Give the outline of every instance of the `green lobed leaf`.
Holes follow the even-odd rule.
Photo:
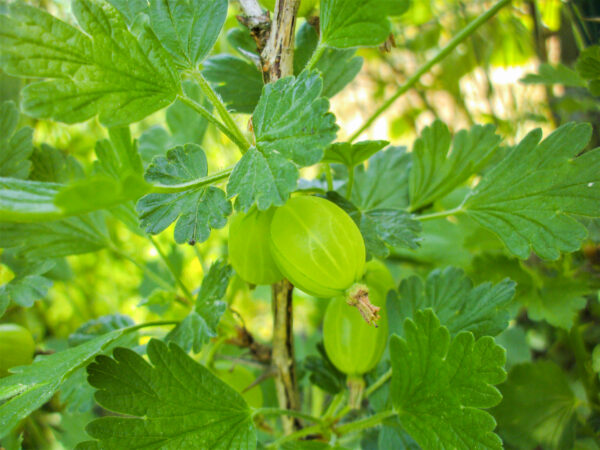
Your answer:
[[[0,104],[0,177],[8,177],[20,179],[26,179],[29,174],[32,163],[28,160],[33,150],[33,146],[32,142],[33,132],[32,128],[26,127],[16,130],[19,116],[17,108],[13,101],[7,101]]]
[[[16,248],[20,254],[30,258],[54,258],[97,251],[105,247],[109,240],[103,216],[99,213],[92,213],[84,216],[72,217],[56,221],[49,221],[37,223],[0,223],[0,248]]]
[[[50,79],[27,85],[22,91],[24,111],[33,117],[48,118],[68,123],[82,122],[97,115],[105,126],[114,126],[136,122],[171,103],[180,90],[179,76],[174,70],[172,61],[153,33],[145,29],[136,37],[128,29],[122,15],[104,0],[73,0],[72,9],[81,30],[57,19],[44,11],[19,2],[8,4],[8,15],[0,15],[0,65],[9,75]]]
[[[520,81],[525,84],[541,84],[548,85],[561,84],[570,87],[585,87],[586,83],[576,71],[561,64],[554,66],[543,62],[538,69],[538,73],[534,74],[528,74],[522,79]]]
[[[226,192],[230,198],[236,196],[236,209],[247,211],[255,202],[260,210],[265,210],[272,206],[282,206],[296,186],[299,174],[298,167],[304,167],[320,162],[324,149],[334,138],[338,128],[333,115],[328,112],[329,104],[328,100],[322,97],[322,81],[318,74],[304,72],[297,77],[287,77],[265,86],[258,104],[252,116],[252,123],[257,145],[248,150],[235,167],[230,177]]]
[[[0,178],[0,214],[3,221],[28,222],[34,222],[50,220],[59,218],[63,215],[61,210],[54,204],[54,200],[59,190],[61,185],[55,183],[41,182],[8,178]]]
[[[387,208],[368,210],[363,210],[334,191],[329,191],[326,195],[328,199],[335,203],[347,212],[358,226],[363,237],[368,255],[373,255],[384,260],[390,253],[390,248],[398,247],[417,248],[419,240],[418,236],[421,229],[420,222],[416,221],[411,214],[404,210]]]
[[[587,124],[568,123],[560,127],[541,142],[541,130],[535,130],[528,134],[502,161],[486,174],[462,207],[464,211],[481,225],[497,234],[507,247],[510,252],[522,259],[529,258],[531,250],[545,260],[556,260],[562,252],[573,252],[580,247],[587,234],[586,229],[573,215],[596,217],[600,216],[600,150],[593,150],[578,156],[590,139],[591,127]]]
[[[33,364],[12,369],[15,374],[0,380],[0,403],[0,425],[0,439],[5,436],[24,418],[47,402],[76,369],[84,366],[108,345],[125,334],[131,331],[130,327],[105,334],[79,346],[47,356],[38,356]]]
[[[0,317],[3,315],[7,307],[12,303],[24,307],[31,307],[34,302],[46,296],[48,289],[53,285],[52,281],[44,275],[48,272],[55,266],[55,262],[51,260],[43,260],[25,261],[24,263],[16,265],[11,264],[11,257],[4,253],[2,255],[3,262],[13,270],[15,277],[7,283],[0,285]]]
[[[186,68],[195,69],[208,55],[216,41],[227,16],[228,0],[151,0],[149,12],[152,28],[163,46],[168,50],[179,65]]]
[[[309,374],[310,383],[331,394],[336,394],[342,392],[346,384],[346,375],[338,370],[329,359],[325,350],[323,341],[316,344],[318,355],[309,355],[302,359],[302,369],[306,370]]]
[[[431,449],[464,448],[479,448],[502,449],[502,441],[493,431],[496,424],[494,418],[484,410],[498,404],[503,398],[494,386],[504,381],[506,375],[502,367],[505,361],[504,350],[495,344],[491,337],[486,336],[475,340],[471,332],[462,332],[451,339],[448,329],[442,326],[432,310],[418,311],[413,319],[406,319],[404,325],[405,339],[393,335],[390,340],[390,355],[392,364],[391,399],[403,429],[423,448]]]
[[[411,154],[406,152],[406,148],[392,146],[383,151],[377,153],[368,160],[368,168],[360,165],[355,169],[355,187],[352,193],[352,201],[362,209],[371,210],[380,208],[403,209],[408,208],[408,181],[411,164]]]
[[[335,116],[328,112],[329,106],[328,100],[322,97],[323,80],[316,72],[304,72],[296,77],[286,77],[268,85],[264,86],[262,95],[252,117],[252,123],[256,141],[256,147],[263,153],[277,152],[301,167],[308,166],[320,161],[323,155],[323,150],[335,137],[338,127],[335,123]]]
[[[502,277],[508,276],[517,283],[515,301],[526,308],[528,318],[535,321],[545,321],[556,327],[570,330],[578,316],[578,314],[587,304],[585,295],[593,292],[586,274],[573,268],[569,269],[568,265],[561,261],[551,265],[529,265],[517,259],[501,255],[488,255],[477,257],[473,260],[473,274],[479,280],[499,282]]]
[[[166,109],[166,121],[172,136],[171,145],[163,148],[163,152],[161,156],[164,155],[164,150],[178,145],[183,145],[187,143],[194,143],[201,145],[205,135],[208,125],[207,119],[198,114],[190,107],[178,100]],[[182,85],[185,95],[201,104],[209,111],[211,112],[212,106],[202,93],[200,88],[197,84],[190,81],[184,81]]]
[[[140,218],[141,225],[148,233],[157,234],[161,232],[177,219],[174,234],[176,243],[187,243],[204,242],[209,237],[211,229],[224,227],[227,222],[227,216],[231,214],[232,208],[223,191],[213,186],[198,186],[180,192],[170,194],[154,193],[146,195],[139,200],[136,208]],[[145,177],[148,182],[171,186],[189,183],[206,176],[208,171],[206,156],[202,148],[195,144],[188,144],[170,149],[165,157],[156,157],[147,169]]]
[[[389,141],[364,141],[353,144],[344,142],[331,144],[330,146],[325,149],[325,153],[322,161],[329,163],[339,163],[351,168],[353,168],[367,160],[382,149],[389,144]]]
[[[424,284],[419,276],[413,276],[402,281],[397,291],[389,291],[387,302],[389,331],[403,336],[405,330],[403,329],[405,318],[413,318],[421,311],[431,308],[442,323],[453,336],[463,331],[469,331],[478,337],[489,335],[494,337],[507,328],[510,316],[507,309],[515,294],[516,283],[506,278],[495,285],[489,282],[475,286],[462,270],[451,266],[443,270],[437,269],[430,272]]]
[[[225,449],[256,449],[257,437],[250,410],[241,395],[215,376],[207,369],[192,359],[172,342],[169,346],[153,338],[147,346],[149,362],[130,349],[116,348],[113,359],[101,355],[88,368],[88,382],[97,389],[96,399],[106,409],[126,415],[117,417],[105,417],[92,421],[86,428],[87,432],[98,441],[94,444],[87,443],[80,444],[77,448],[95,448],[102,449],[125,448],[132,449],[153,447],[165,449],[198,448]]]
[[[497,420],[500,434],[507,443],[523,448],[534,448],[539,446],[545,448],[573,448],[575,420],[575,410],[579,402],[571,388],[570,383],[560,367],[549,361],[538,361],[517,365],[511,370],[505,383],[499,386],[504,400],[491,411]]]
[[[350,202],[336,193],[327,193],[329,198],[347,211],[360,228],[369,255],[373,255],[382,259],[389,256],[391,248],[409,248],[414,250],[418,247],[420,239],[421,225],[406,209],[408,205],[408,176],[410,165],[410,155],[405,153],[404,147],[390,147],[384,151],[377,152],[368,161],[368,169],[360,163],[355,169],[355,183]],[[371,144],[364,143],[365,147],[359,146],[357,150],[365,150],[365,154],[379,146],[375,141]]]
[[[231,28],[227,33],[226,38],[231,47],[244,57],[255,63],[256,65],[260,64],[260,58],[257,52],[257,47],[256,42],[248,32],[247,29],[238,27],[239,28]]]
[[[82,166],[73,156],[46,144],[42,144],[39,148],[34,149],[30,159],[32,163],[32,169],[29,178],[34,181],[53,182],[65,184],[83,178],[84,174]]]
[[[323,97],[332,98],[354,79],[361,69],[363,64],[363,58],[355,55],[355,50],[351,49],[345,50],[327,48],[314,67],[321,73],[323,80]],[[296,75],[300,74],[308,62],[311,56],[318,44],[318,34],[315,28],[306,21],[299,29],[296,36],[296,48],[294,54],[294,72]]]
[[[194,353],[199,353],[204,344],[211,338],[217,336],[217,326],[228,305],[223,300],[233,272],[231,266],[222,261],[215,261],[204,278],[198,294],[194,310],[166,336],[166,340],[175,342],[186,351],[193,349]]]
[[[141,13],[149,13],[149,6],[147,0],[106,0],[111,4],[125,17],[129,26],[133,24],[137,18]]]
[[[202,145],[208,124],[207,120],[181,101],[177,99],[166,111],[166,120],[168,127],[168,131],[159,125],[154,126],[143,132],[139,139],[139,150],[143,161],[147,166],[155,156],[165,156],[167,150],[176,146],[191,143]],[[191,81],[183,81],[182,86],[185,94],[210,111],[213,107],[202,94],[199,86]]]
[[[87,321],[72,333],[68,336],[68,343],[71,348],[87,342],[99,336],[103,335],[112,331],[130,327],[134,325],[134,321],[128,316],[121,314],[111,314]]]
[[[587,80],[591,80],[600,79],[600,46],[595,45],[587,48],[581,52],[576,64],[576,69],[581,77]]]
[[[321,42],[329,47],[340,48],[367,47],[377,46],[387,39],[391,31],[391,26],[387,16],[398,11],[393,1],[369,0],[322,0],[320,18]]]
[[[462,130],[457,133],[452,141],[452,150],[450,151],[451,136],[447,126],[437,119],[431,126],[427,127],[421,132],[421,136],[415,141],[412,156],[413,165],[410,174],[410,189],[411,209],[416,210],[426,206],[449,193],[478,171],[487,162],[499,145],[501,138],[495,134],[495,127],[491,125],[482,126],[476,125],[469,130]]]
[[[55,199],[55,204],[67,215],[79,214],[96,210],[112,208],[128,203],[130,207],[133,207],[132,201],[137,200],[148,191],[148,186],[142,177],[143,169],[142,161],[137,149],[136,143],[132,140],[129,127],[121,127],[117,128],[109,128],[110,140],[101,140],[97,142],[95,151],[98,159],[94,163],[93,172],[91,176],[77,180],[61,189]]]
[[[60,388],[60,399],[67,407],[67,411],[75,413],[80,413],[90,411],[95,404],[94,397],[94,389],[86,382],[87,375],[85,367],[80,367],[71,374],[62,384]],[[112,331],[128,328],[134,326],[134,322],[130,317],[119,314],[113,314],[97,318],[86,322],[82,325],[73,333],[69,335],[68,342],[69,347],[74,347],[83,344]],[[117,347],[127,347],[129,348],[137,346],[139,338],[138,333],[128,332],[105,346],[99,354],[108,354]]]
[[[262,77],[255,65],[244,60],[228,54],[220,54],[207,59],[203,66],[202,73],[208,81],[212,84],[231,112],[251,114],[256,107],[260,98],[263,86],[263,82]]]

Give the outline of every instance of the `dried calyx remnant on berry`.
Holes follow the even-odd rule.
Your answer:
[[[350,305],[356,307],[365,321],[369,324],[378,327],[377,323],[381,317],[379,313],[381,308],[372,304],[369,298],[369,288],[364,284],[356,283],[347,291],[346,302]]]

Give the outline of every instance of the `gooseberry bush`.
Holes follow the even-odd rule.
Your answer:
[[[18,0],[0,4],[0,67],[6,76],[23,79],[17,102],[7,101],[0,105],[0,242],[2,265],[11,272],[0,287],[0,441],[3,448],[52,448],[43,430],[52,429],[63,447],[82,449],[139,449],[369,448],[396,449],[598,448],[600,424],[600,343],[596,261],[588,257],[596,248],[600,210],[600,150],[591,148],[592,125],[566,121],[546,134],[530,128],[521,140],[501,133],[493,124],[479,124],[454,132],[440,119],[422,128],[410,149],[382,140],[359,140],[380,115],[499,14],[512,14],[509,0],[492,3],[428,58],[357,130],[341,130],[328,101],[352,82],[364,64],[357,51],[393,52],[395,24],[411,6],[409,0],[238,0],[71,0],[69,14],[60,14],[65,2],[46,8]],[[53,284],[87,284],[85,275],[68,278],[69,264],[81,255],[106,252],[144,273],[143,299],[134,309],[149,311],[150,321],[136,321],[116,308],[79,324],[60,345],[18,319],[47,298]],[[578,88],[593,100],[600,90],[600,50],[590,45],[573,68],[547,64],[522,82]],[[96,149],[91,162],[34,139],[33,130],[57,123],[84,130],[84,143]],[[267,338],[259,338],[233,302],[239,291],[268,295],[273,325]],[[307,317],[293,315],[298,298],[313,305],[320,322],[304,345],[295,330]],[[192,246],[201,261],[203,277],[191,283],[182,277],[180,248]],[[158,262],[128,253],[125,237],[144,240],[159,256]],[[203,253],[202,246],[226,228],[218,254]],[[116,279],[124,266],[98,259]],[[207,135],[217,144],[219,154],[207,151]],[[159,126],[139,126],[152,117]]]

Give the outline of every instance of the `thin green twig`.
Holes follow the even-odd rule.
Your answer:
[[[288,435],[282,437],[276,440],[271,443],[266,445],[267,448],[279,448],[282,444],[293,440],[297,440],[309,435],[321,433],[323,430],[323,426],[319,424],[304,428]]]
[[[386,372],[377,380],[366,389],[364,394],[364,398],[367,398],[374,392],[382,386],[391,378],[392,374],[392,370],[391,368]]]
[[[324,423],[323,419],[306,414],[299,411],[268,407],[258,408],[254,410],[252,415],[255,416],[259,415],[270,416],[275,415],[280,416],[284,415],[289,416],[300,418],[308,421],[320,424]]]
[[[482,25],[497,13],[501,9],[512,1],[510,0],[501,0],[491,8],[471,22],[463,29],[443,48],[430,60],[423,65],[398,89],[396,93],[382,104],[371,116],[350,138],[348,142],[352,142],[357,139],[360,135],[372,125],[378,117],[382,114],[401,96],[413,87],[420,79],[420,78],[439,62],[451,53],[459,44],[470,36]]]
[[[147,235],[148,240],[150,241],[156,250],[173,277],[175,281],[179,286],[184,294],[186,298],[189,302],[189,305],[193,305],[194,301],[194,297],[190,290],[184,284],[172,263],[168,257],[163,251],[156,241],[151,235]]]
[[[187,299],[181,298],[177,293],[176,289],[168,283],[161,277],[146,265],[141,263],[131,256],[112,244],[109,248],[112,252],[121,257],[129,261],[137,267],[143,272],[150,278],[160,286],[167,291],[175,294],[175,301],[184,305],[187,307],[191,306]]]

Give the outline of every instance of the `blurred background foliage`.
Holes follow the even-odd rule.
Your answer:
[[[540,126],[545,133],[570,120],[590,122],[594,127],[593,148],[600,144],[600,101],[580,79],[572,85],[538,77],[544,64],[574,69],[580,53],[600,40],[600,3],[596,0],[516,0],[449,55],[373,124],[362,139],[387,139],[394,145],[411,146],[421,129],[439,117],[454,131],[479,123],[495,123],[507,147],[521,139],[529,130]],[[518,282],[512,326],[497,338],[507,349],[507,369],[524,362],[536,362],[525,369],[510,372],[509,381],[517,380],[528,389],[547,380],[563,398],[564,422],[527,424],[534,431],[526,436],[503,416],[503,407],[515,407],[520,399],[514,383],[503,390],[506,400],[495,412],[506,447],[525,448],[600,448],[593,439],[574,441],[577,414],[593,417],[588,426],[600,427],[600,411],[586,411],[585,389],[595,385],[582,381],[577,352],[583,349],[591,352],[600,341],[598,290],[600,283],[600,226],[589,222],[589,239],[582,251],[564,256],[558,262],[544,263],[535,257],[523,262],[511,256],[497,238],[464,216],[456,224],[444,219],[425,222],[422,245],[416,250],[395,250],[387,262],[397,282],[412,274],[426,275],[432,269],[451,265],[463,268],[476,284],[509,277]],[[106,250],[58,259],[44,276],[52,283],[46,295],[29,308],[12,305],[1,321],[21,324],[33,332],[39,354],[67,348],[70,336],[87,321],[118,312],[138,322],[162,319],[181,319],[188,313],[175,278],[195,290],[211,263],[227,253],[227,229],[213,231],[208,241],[194,246],[174,244],[172,228],[151,239],[138,231],[131,207],[112,211],[107,230],[111,243]],[[388,48],[359,50],[364,62],[361,72],[346,89],[332,98],[332,108],[341,127],[338,139],[343,142],[421,65],[463,27],[492,4],[484,0],[419,0],[402,16],[394,19],[393,36]],[[228,290],[227,301],[231,306],[221,323],[221,334],[196,357],[221,372],[238,371],[232,378],[243,385],[262,375],[265,367],[246,361],[247,350],[231,344],[245,326],[259,342],[268,343],[271,333],[270,288],[254,288],[236,278]],[[132,126],[145,163],[174,145],[192,140],[202,144],[208,155],[209,173],[232,165],[238,157],[234,148],[213,128],[206,125],[182,105],[176,104]],[[339,388],[339,377],[319,354],[320,328],[326,303],[295,291],[295,331],[303,394],[312,400],[312,413],[319,416],[326,394],[318,385]],[[85,404],[81,389],[72,389],[69,408],[59,395],[23,423],[25,448],[70,448],[84,439],[83,426],[100,411]],[[73,126],[22,117],[20,125],[34,128],[34,146],[72,169],[73,177],[92,171],[95,142],[108,136],[96,120]],[[267,379],[245,394],[250,402],[276,405],[272,379]],[[0,284],[9,282],[17,272],[19,255],[7,249],[0,256]],[[18,103],[22,81],[0,73],[0,101],[12,100]],[[68,0],[29,1],[64,19],[71,20]],[[367,432],[362,443],[347,441],[349,447],[375,448],[376,439]],[[214,52],[236,53],[224,32]],[[226,23],[226,29],[239,29],[235,4]],[[441,201],[450,208],[463,198],[459,190]],[[594,349],[594,371],[600,371],[600,347]],[[249,115],[237,115],[240,124],[246,127]],[[320,176],[313,167],[305,172],[306,177]],[[115,219],[130,218],[131,227]],[[139,344],[146,343],[150,336],[142,334]]]

